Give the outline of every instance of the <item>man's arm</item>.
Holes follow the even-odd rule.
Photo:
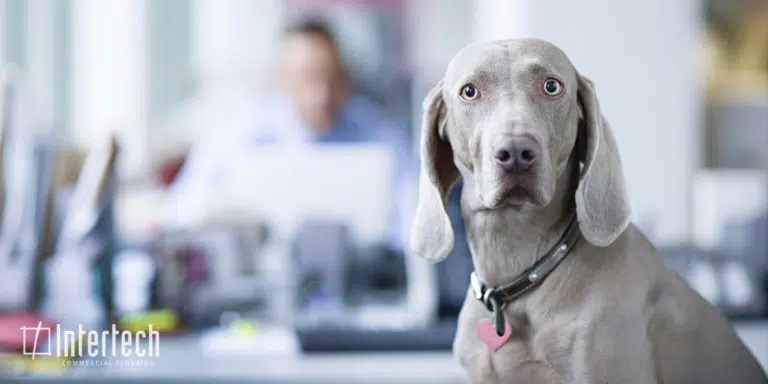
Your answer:
[[[388,236],[388,243],[395,250],[402,252],[407,250],[409,234],[412,218],[415,212],[415,199],[418,177],[418,163],[411,138],[403,126],[386,121],[377,126],[377,136],[380,141],[388,144],[392,151],[394,158],[394,169],[392,193],[392,211]]]
[[[246,94],[235,93],[206,98],[193,104],[183,119],[180,128],[186,128],[196,132],[204,132],[191,147],[186,160],[176,179],[169,189],[169,200],[163,218],[163,224],[173,227],[181,227],[199,224],[205,219],[211,209],[216,203],[217,186],[226,180],[230,159],[240,151],[251,150],[248,145],[254,138],[268,137],[270,132],[266,131],[264,120],[269,115],[263,112],[271,109],[261,109],[262,103]]]
[[[167,206],[162,219],[164,226],[174,228],[185,227],[201,223],[205,217],[210,200],[214,197],[215,187],[218,177],[225,166],[227,154],[227,141],[220,135],[203,135],[200,140],[196,141],[190,148],[183,166],[175,180],[169,189],[169,197]]]

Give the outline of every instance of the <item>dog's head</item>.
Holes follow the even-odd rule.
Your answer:
[[[486,209],[536,210],[549,205],[555,195],[558,178],[564,173],[579,140],[584,142],[584,157],[575,198],[580,228],[588,241],[599,246],[611,244],[629,224],[630,212],[618,153],[613,135],[600,110],[591,81],[579,74],[565,54],[551,43],[534,38],[481,43],[468,46],[458,53],[450,63],[444,77],[425,98],[421,138],[421,172],[418,203],[411,240],[416,255],[435,261],[442,260],[453,247],[453,232],[444,205],[449,190],[461,174],[476,201]]]

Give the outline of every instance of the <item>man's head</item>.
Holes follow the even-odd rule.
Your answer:
[[[296,106],[301,118],[313,131],[324,132],[329,129],[348,94],[348,77],[335,40],[328,28],[320,21],[305,21],[291,27],[285,32],[280,55],[279,78],[281,90],[288,95]]]

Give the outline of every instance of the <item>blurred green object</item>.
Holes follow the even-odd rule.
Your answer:
[[[179,316],[175,311],[164,309],[162,310],[156,310],[134,315],[126,316],[120,319],[119,324],[122,329],[135,332],[140,330],[144,331],[148,329],[150,325],[155,329],[161,332],[171,332],[177,329],[179,325]]]
[[[257,326],[255,322],[243,319],[239,319],[232,322],[230,326],[231,331],[238,336],[249,337],[254,337],[257,333]]]

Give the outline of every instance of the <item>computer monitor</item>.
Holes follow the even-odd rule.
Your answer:
[[[276,235],[289,239],[301,223],[310,220],[330,220],[343,223],[350,228],[352,237],[363,244],[383,241],[387,234],[392,203],[394,157],[388,147],[376,144],[313,144],[297,146],[285,146],[265,145],[250,152],[237,155],[230,161],[234,168],[228,182],[217,187],[217,197],[226,200],[230,209],[234,206],[269,223]]]

